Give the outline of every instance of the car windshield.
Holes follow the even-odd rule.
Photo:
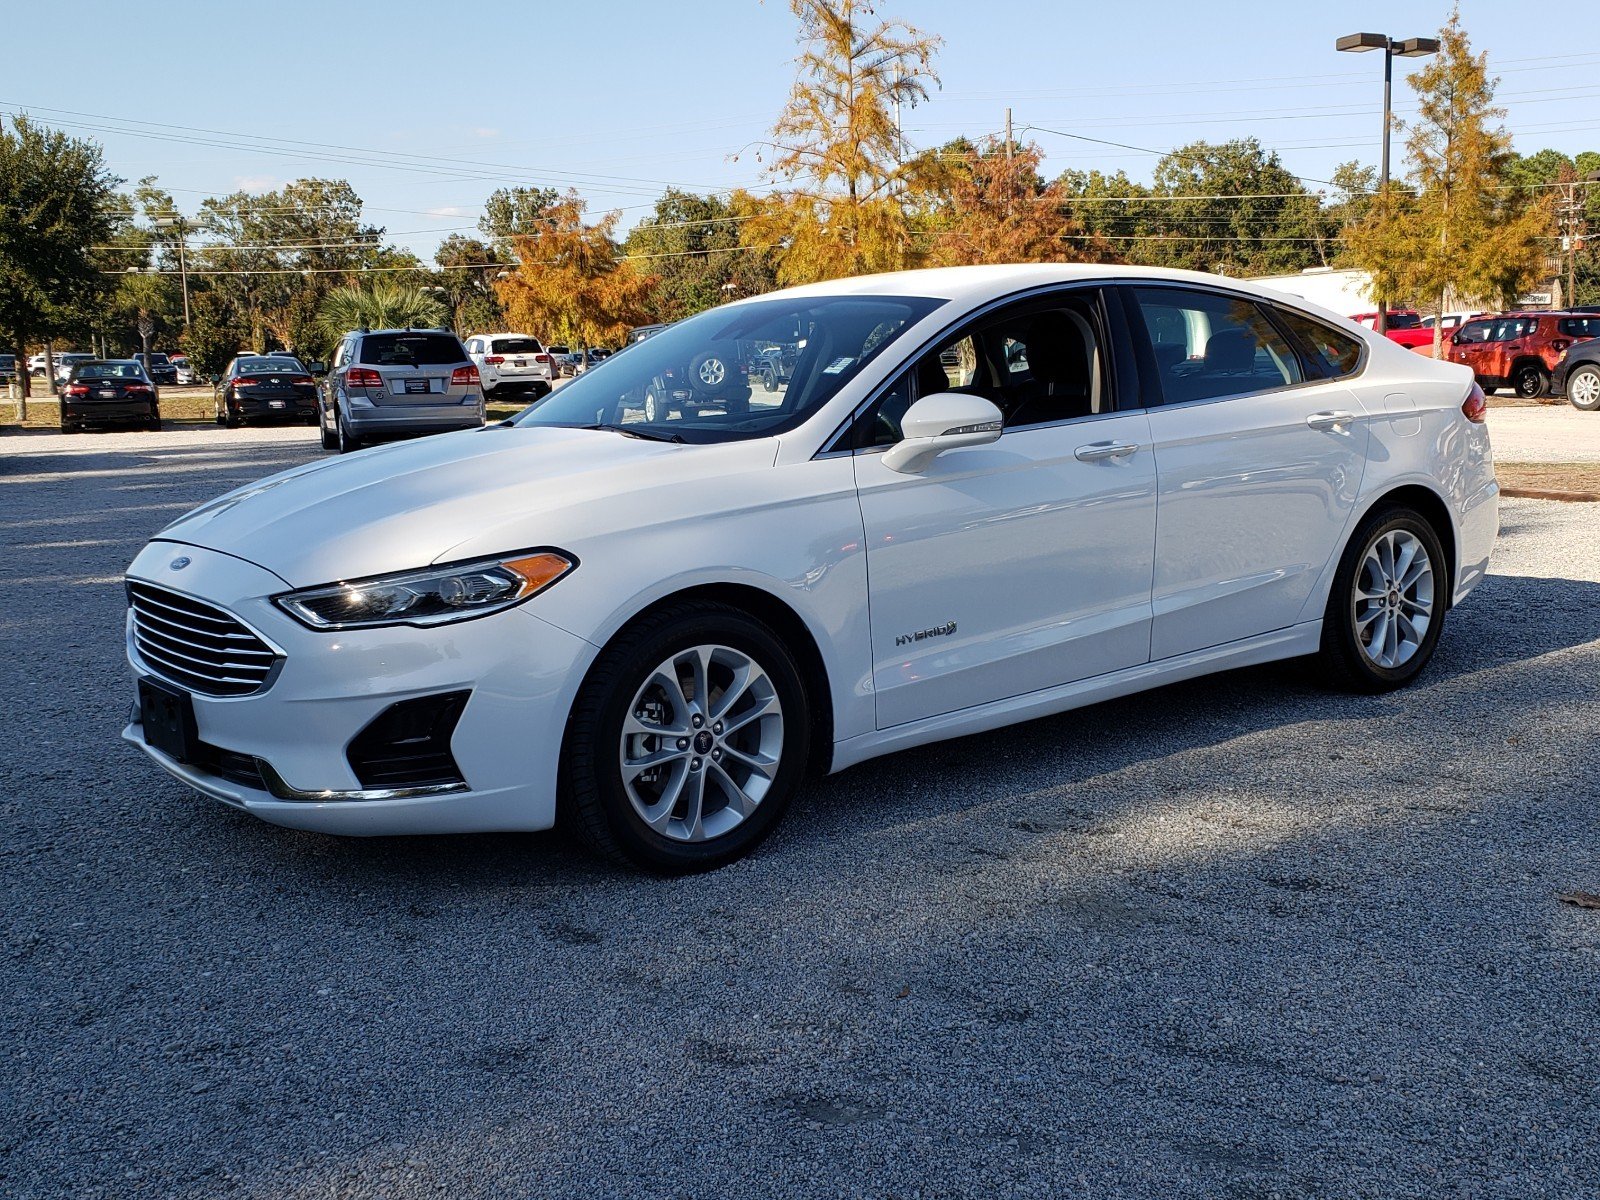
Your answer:
[[[287,373],[307,374],[306,369],[297,359],[285,357],[253,357],[239,360],[238,369],[239,374],[280,372]]]
[[[1419,328],[1422,323],[1418,313],[1390,312],[1388,316],[1388,328],[1398,330]]]
[[[669,327],[587,371],[540,404],[519,415],[512,423],[520,426],[617,427],[623,432],[697,443],[765,437],[795,427],[830,400],[908,328],[946,302],[937,299],[896,296],[807,296],[742,303],[714,309]],[[759,348],[776,344],[793,348],[795,360],[785,379],[768,381],[758,366]]]
[[[399,366],[442,365],[463,362],[467,357],[458,340],[451,334],[407,332],[365,335],[361,340],[360,360],[362,364]]]
[[[91,380],[142,379],[142,367],[136,362],[99,362],[82,364],[74,369],[74,377],[79,380]]]
[[[541,347],[536,339],[529,337],[521,338],[501,338],[493,339],[491,343],[492,352],[502,354],[535,354],[541,352]]]

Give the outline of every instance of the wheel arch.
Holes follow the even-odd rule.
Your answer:
[[[781,597],[751,584],[732,582],[712,582],[685,587],[654,598],[629,613],[615,628],[585,671],[584,684],[607,648],[621,638],[636,621],[664,607],[690,602],[718,603],[745,612],[771,627],[794,654],[811,699],[812,733],[810,770],[821,776],[831,770],[834,722],[834,690],[819,643],[805,619]],[[573,699],[583,691],[581,683]]]
[[[1367,503],[1357,519],[1351,525],[1351,531],[1339,558],[1348,552],[1350,540],[1372,514],[1385,507],[1410,507],[1426,518],[1437,534],[1444,549],[1447,576],[1445,594],[1448,608],[1459,572],[1457,528],[1450,507],[1442,495],[1428,486],[1418,483],[1403,483],[1376,495]]]

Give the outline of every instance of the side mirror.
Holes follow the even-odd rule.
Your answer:
[[[983,397],[947,392],[929,395],[918,400],[907,410],[901,422],[902,440],[887,450],[883,457],[884,466],[902,473],[917,473],[942,452],[956,448],[989,444],[999,439],[1003,430],[1003,417],[997,407]]]
[[[308,370],[313,375],[325,375],[327,371],[326,363],[321,361],[314,361],[306,365]]]

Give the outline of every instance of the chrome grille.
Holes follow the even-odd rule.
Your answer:
[[[272,676],[279,657],[261,638],[225,611],[195,599],[151,585],[129,581],[128,591],[133,617],[133,638],[140,657],[153,672],[187,689],[211,696],[242,696],[261,690]]]

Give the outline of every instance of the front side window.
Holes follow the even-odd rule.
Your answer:
[[[709,310],[663,329],[620,354],[603,360],[512,421],[516,426],[607,427],[644,437],[700,443],[765,437],[797,427],[858,376],[904,332],[946,301],[919,297],[853,295],[805,296],[742,303]],[[771,372],[764,352],[775,346],[793,348],[793,361],[781,372]]]
[[[1461,327],[1453,337],[1456,342],[1462,344],[1488,342],[1494,327],[1494,323],[1490,321],[1469,321]]]
[[[1130,289],[1151,344],[1164,402],[1170,404],[1243,395],[1302,383],[1303,375],[1297,355],[1253,300],[1190,289],[1141,287]]]
[[[1362,344],[1358,339],[1336,330],[1320,321],[1291,309],[1274,307],[1274,312],[1281,323],[1286,326],[1320,365],[1329,377],[1338,378],[1353,374],[1361,362]]]

